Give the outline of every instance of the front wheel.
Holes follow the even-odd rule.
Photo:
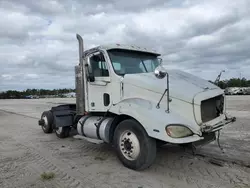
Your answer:
[[[153,163],[156,156],[156,143],[155,139],[149,137],[143,127],[136,121],[132,119],[128,119],[123,121],[119,124],[115,130],[114,137],[114,145],[116,149],[118,158],[123,164],[125,166],[128,168],[135,170],[143,170],[149,167]]]
[[[70,127],[68,126],[64,127],[59,127],[55,129],[55,134],[56,132],[57,137],[61,138],[65,138],[69,137],[70,129]]]

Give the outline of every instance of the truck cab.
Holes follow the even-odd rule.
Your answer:
[[[54,129],[57,136],[61,138],[68,137],[70,129],[77,129],[78,134],[88,138],[97,139],[113,145],[121,162],[126,167],[137,170],[142,170],[149,167],[155,159],[157,143],[187,144],[191,144],[195,146],[208,143],[216,139],[216,132],[220,131],[226,125],[235,121],[235,117],[229,117],[226,112],[224,91],[215,85],[194,75],[178,70],[171,70],[164,66],[164,62],[161,58],[161,55],[153,50],[130,45],[115,44],[97,47],[84,51],[83,46],[83,41],[80,35],[77,35],[79,46],[79,64],[75,66],[76,104],[66,105],[61,105],[44,112],[39,120],[39,124],[45,133],[51,133]]]
[[[87,105],[86,108],[87,111],[105,112],[115,104],[119,103],[122,100],[124,92],[123,83],[123,79],[125,75],[133,74],[148,73],[153,73],[156,67],[160,65],[160,61],[158,58],[159,54],[151,51],[146,51],[146,49],[141,49],[137,47],[131,46],[127,46],[119,44],[113,44],[115,45],[104,46],[100,46],[96,48],[89,50],[84,53],[85,61],[89,68],[88,67],[89,78],[87,83],[86,81],[86,91],[87,89],[89,94],[86,100]]]

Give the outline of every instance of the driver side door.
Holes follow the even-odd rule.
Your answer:
[[[87,57],[88,61],[88,63],[91,67],[91,71],[94,77],[94,80],[90,81],[87,82],[88,98],[88,107],[89,111],[93,111],[104,112],[108,110],[111,104],[111,79],[108,64],[103,53],[101,52],[96,52]]]

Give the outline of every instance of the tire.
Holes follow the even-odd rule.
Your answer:
[[[55,134],[56,132],[57,137],[61,138],[65,138],[69,137],[70,129],[70,127],[68,126],[64,127],[60,127],[55,129]]]
[[[155,159],[156,155],[156,143],[155,139],[149,137],[143,127],[136,121],[132,119],[128,119],[119,123],[115,130],[113,143],[117,153],[118,158],[122,163],[125,167],[135,170],[143,170],[151,166]]]
[[[53,131],[53,115],[51,111],[44,111],[41,116],[41,119],[45,120],[44,121],[44,125],[41,126],[44,133],[49,134],[47,133],[52,133]]]

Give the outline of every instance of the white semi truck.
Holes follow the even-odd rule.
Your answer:
[[[42,128],[45,133],[51,133],[55,130],[56,135],[61,138],[68,137],[71,129],[76,129],[79,135],[89,138],[101,140],[114,146],[118,157],[124,166],[136,170],[142,170],[149,167],[154,162],[158,143],[191,144],[195,146],[208,143],[216,139],[216,132],[220,130],[226,125],[235,121],[235,117],[229,117],[226,113],[224,91],[215,85],[207,81],[195,76],[179,70],[167,70],[163,65],[160,54],[152,50],[135,46],[116,44],[104,46],[100,46],[84,51],[82,36],[76,35],[79,45],[79,65],[75,66],[76,94],[76,103],[56,106],[47,111],[43,112],[41,118],[38,123]]]

